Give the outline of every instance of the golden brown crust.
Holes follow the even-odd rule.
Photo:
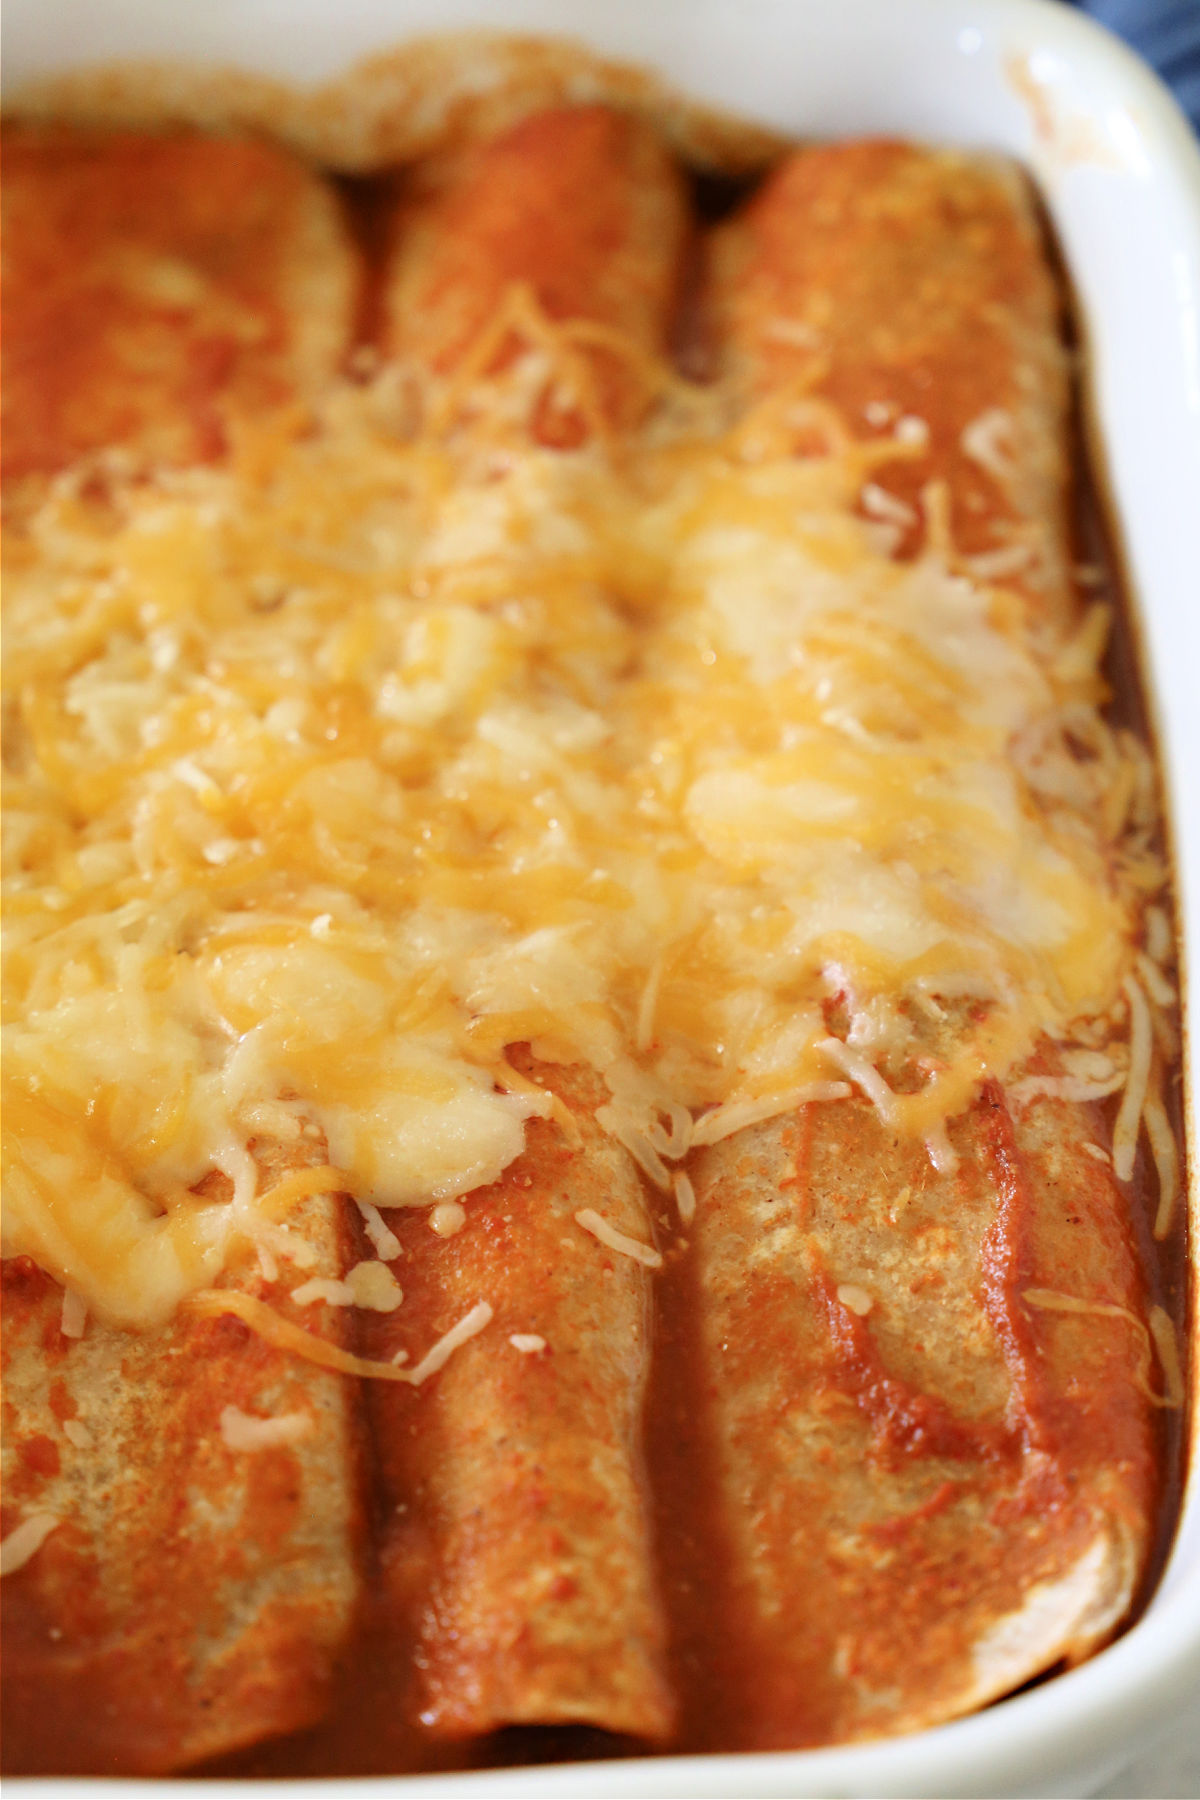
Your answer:
[[[117,443],[171,461],[201,460],[221,453],[230,415],[253,413],[304,396],[329,381],[347,350],[357,296],[358,268],[333,196],[325,183],[286,154],[263,143],[176,133],[165,137],[17,125],[6,129],[3,234],[5,314],[3,449],[6,482],[32,472],[51,472],[86,452]]]

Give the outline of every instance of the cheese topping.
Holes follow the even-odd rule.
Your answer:
[[[688,1216],[692,1200],[667,1167],[688,1149],[805,1100],[864,1093],[894,1127],[952,1158],[944,1127],[987,1079],[1018,1073],[1044,1039],[1112,1047],[1109,1084],[1127,1068],[1130,1009],[1140,1110],[1149,1053],[1143,989],[1131,977],[1140,906],[1164,879],[1152,852],[1153,776],[1144,750],[1100,719],[1103,619],[1091,615],[1069,643],[1031,626],[1019,595],[960,566],[941,541],[907,566],[887,559],[888,525],[853,511],[865,474],[909,439],[865,449],[833,431],[827,456],[794,458],[768,429],[725,425],[726,396],[691,394],[671,378],[640,442],[563,452],[532,447],[523,409],[545,382],[544,347],[475,394],[465,422],[444,394],[419,428],[397,370],[331,394],[321,411],[246,428],[226,466],[173,471],[104,459],[58,478],[9,533],[4,582],[6,635],[5,1254],[29,1253],[106,1322],[151,1327],[253,1245],[281,1253],[278,1215],[261,1192],[261,1147],[317,1136],[384,1256],[395,1243],[377,1208],[448,1203],[501,1175],[553,1098],[508,1067],[507,1046],[593,1065],[612,1094],[602,1121]]]
[[[1055,1290],[1027,1289],[1021,1295],[1026,1304],[1038,1310],[1083,1316],[1119,1319],[1129,1324],[1138,1336],[1141,1350],[1137,1380],[1144,1395],[1155,1406],[1176,1410],[1183,1406],[1186,1395],[1174,1326],[1168,1313],[1159,1305],[1150,1306],[1147,1324],[1128,1309],[1114,1303],[1089,1302]],[[1151,1386],[1150,1373],[1155,1352],[1163,1369],[1165,1392],[1159,1393]]]
[[[27,1516],[0,1541],[0,1576],[16,1573],[34,1557],[47,1538],[62,1522],[57,1515],[46,1512],[37,1512]]]
[[[663,1261],[661,1254],[651,1246],[631,1237],[614,1227],[593,1209],[581,1209],[574,1214],[576,1223],[603,1245],[652,1269],[661,1268]]]
[[[226,1446],[235,1452],[250,1452],[290,1445],[309,1435],[313,1426],[313,1416],[310,1412],[300,1411],[268,1417],[249,1414],[234,1405],[227,1405],[222,1409],[219,1419],[220,1434]]]

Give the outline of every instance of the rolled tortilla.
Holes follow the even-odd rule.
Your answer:
[[[78,1337],[64,1335],[64,1292],[26,1258],[4,1262],[4,1531],[6,1538],[35,1519],[53,1522],[38,1549],[4,1580],[6,1757],[11,1767],[38,1773],[165,1773],[316,1722],[325,1711],[359,1598],[363,1522],[360,1430],[354,1385],[271,1346],[235,1318],[178,1318],[157,1331],[132,1335],[87,1318]],[[341,1201],[314,1195],[293,1209],[289,1223],[317,1253],[305,1271],[282,1262],[271,1282],[242,1265],[221,1282],[285,1310],[291,1290],[313,1277],[338,1278],[357,1256]],[[348,1315],[323,1306],[311,1330],[346,1348]]]
[[[424,1220],[390,1215],[406,1251],[397,1273],[407,1296],[401,1312],[371,1328],[375,1356],[416,1349],[483,1302],[493,1307],[489,1327],[419,1393],[378,1389],[371,1407],[386,1499],[383,1555],[399,1617],[416,1620],[421,1720],[446,1736],[478,1735],[510,1723],[585,1723],[655,1741],[670,1735],[675,1705],[664,1672],[665,1645],[640,1468],[641,1410],[649,1365],[648,1265],[597,1240],[575,1214],[593,1213],[655,1257],[642,1183],[632,1158],[599,1127],[593,1113],[608,1096],[584,1067],[513,1058],[574,1123],[530,1120],[525,1153],[495,1185],[465,1197],[466,1224],[440,1242]],[[686,221],[680,176],[647,126],[601,107],[562,109],[529,118],[443,174],[430,195],[401,204],[397,244],[386,282],[389,349],[427,373],[451,381],[465,364],[479,377],[510,369],[528,346],[519,315],[502,313],[516,295],[550,320],[614,327],[637,350],[661,354],[667,338]],[[597,428],[632,430],[646,391],[604,347],[584,345],[582,389],[564,390],[542,367],[528,417],[532,440],[550,448],[577,447]],[[479,357],[490,320],[517,318]],[[503,405],[494,390],[466,406]]]
[[[550,321],[580,322],[612,332],[643,353],[664,351],[679,285],[687,224],[682,179],[657,135],[642,122],[598,104],[532,114],[500,136],[445,162],[421,165],[402,195],[394,220],[395,245],[385,277],[383,345],[386,350],[442,377],[460,369],[486,347],[479,376],[512,363],[523,343],[520,328],[504,330],[514,300],[527,293]],[[531,427],[535,441],[564,448],[580,444],[597,425],[624,431],[636,423],[647,402],[646,388],[620,355],[594,341],[580,352],[593,391],[590,409],[552,380],[546,384]],[[487,328],[501,325],[493,343]]]
[[[696,1314],[722,1584],[720,1658],[741,1745],[758,1748],[845,1742],[922,1728],[970,1709],[1102,1644],[1130,1607],[1151,1545],[1157,1495],[1152,1409],[1146,1390],[1145,1298],[1128,1203],[1102,1145],[1099,1109],[1039,1094],[1016,1105],[991,1081],[948,1130],[953,1155],[935,1170],[923,1145],[892,1134],[864,1098],[808,1106],[700,1152],[695,1165]],[[877,474],[914,515],[895,552],[911,555],[927,527],[928,482],[945,484],[956,546],[984,554],[1022,534],[1038,555],[1021,568],[1032,628],[1074,607],[1065,570],[1065,396],[1053,290],[1029,202],[1013,172],[990,161],[870,142],[798,153],[784,162],[716,246],[711,306],[720,354],[749,405],[794,381],[834,403],[856,437],[892,429],[905,414],[922,420],[922,455]],[[971,451],[971,422],[990,418],[1005,457],[988,471]],[[1058,1067],[1049,1044],[1038,1055],[1042,1074]]]
[[[85,453],[120,444],[152,458],[184,463],[220,454],[231,415],[254,414],[314,391],[329,380],[347,351],[360,275],[333,192],[292,156],[263,142],[176,132],[161,136],[15,124],[4,129],[3,275],[5,294],[3,417],[5,479],[53,471]]]
[[[590,1071],[514,1057],[514,1064],[560,1097],[575,1124],[573,1134],[549,1119],[528,1122],[526,1151],[495,1185],[466,1197],[462,1229],[440,1240],[423,1214],[388,1214],[403,1249],[394,1270],[406,1293],[402,1309],[368,1328],[373,1355],[419,1354],[483,1303],[492,1309],[489,1324],[415,1393],[380,1383],[370,1391],[371,1414],[386,1503],[382,1553],[385,1582],[399,1618],[414,1621],[421,1721],[440,1737],[478,1736],[505,1724],[579,1723],[655,1741],[670,1733],[675,1706],[664,1672],[665,1627],[657,1592],[641,1476],[642,1409],[650,1356],[650,1268],[579,1225],[576,1215],[591,1213],[653,1256],[653,1235],[637,1170],[626,1152],[603,1133],[593,1115],[607,1093]]]
[[[233,1321],[184,1318],[142,1336],[75,1313],[81,1336],[63,1335],[64,1293],[26,1258],[5,1262],[4,1532],[20,1565],[4,1576],[6,1755],[12,1767],[43,1772],[162,1773],[311,1723],[322,1715],[357,1606],[362,1505],[357,1390],[347,1380],[301,1365]],[[293,401],[330,376],[347,349],[360,274],[331,190],[291,158],[262,144],[181,134],[160,137],[23,128],[5,132],[5,480],[52,471],[87,452],[113,447],[184,462],[220,453],[229,414]],[[252,1263],[230,1267],[223,1281],[276,1304],[310,1276],[340,1277],[356,1249],[342,1199],[312,1195],[291,1216],[317,1260],[306,1272],[284,1262],[269,1282]],[[325,1157],[307,1140],[257,1146],[260,1185]],[[347,1315],[323,1308],[318,1330],[344,1344]]]
[[[1029,591],[1060,623],[1071,612],[1067,562],[1067,359],[1061,335],[1061,304],[1028,188],[1016,167],[997,158],[921,149],[887,139],[805,149],[782,160],[740,215],[711,239],[705,307],[710,349],[748,397],[784,396],[802,379],[805,391],[832,402],[855,437],[868,440],[900,434],[909,454],[879,468],[873,481],[904,510],[876,511],[898,526],[897,555],[911,557],[925,540],[927,483],[944,483],[954,544],[964,556],[991,556],[996,575]]]

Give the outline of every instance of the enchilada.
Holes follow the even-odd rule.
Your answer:
[[[156,1186],[131,1196],[95,1102],[37,1081],[12,1033],[13,1014],[29,1016],[31,964],[46,921],[37,889],[22,878],[46,829],[69,864],[76,898],[89,892],[85,758],[60,762],[56,797],[18,719],[50,693],[10,636],[6,753],[8,861],[5,1211],[38,1215],[25,1254],[4,1261],[4,1532],[17,1525],[5,1587],[5,1754],[29,1769],[158,1771],[304,1725],[323,1713],[359,1600],[362,1532],[360,1411],[352,1387],[339,1376],[299,1370],[233,1320],[171,1319],[173,1284],[206,1254],[184,1226],[127,1275],[127,1296],[151,1309],[134,1335],[119,1310],[90,1315],[83,1288],[131,1254],[130,1217],[152,1230]],[[330,379],[350,344],[360,270],[333,196],[319,179],[267,144],[13,127],[4,134],[4,474],[7,499],[91,455],[186,463],[223,454],[232,418],[300,396]],[[248,1294],[275,1297],[355,1260],[352,1221],[299,1172],[326,1159],[292,1119],[252,1136],[241,1158],[203,1174],[204,1197],[219,1205],[235,1185],[291,1183],[307,1273],[263,1243],[260,1262],[229,1275]],[[101,969],[120,947],[89,932],[87,900],[60,919],[67,967],[90,965],[74,1027],[97,1051],[113,1104],[153,1049],[131,1019],[106,1031],[96,1011],[121,1005]],[[53,1193],[67,1166],[97,1195],[92,1231],[78,1234]],[[186,1086],[190,1073],[162,1068],[164,1112],[172,1080]],[[344,1345],[345,1317],[331,1313],[322,1329]],[[101,461],[80,482],[102,492],[107,475]],[[98,630],[121,637],[123,602]]]
[[[917,1727],[982,1701],[1102,1641],[1132,1602],[1149,1551],[1156,1490],[1154,1399],[1144,1376],[1146,1294],[1136,1249],[1139,1225],[1097,1106],[1103,1085],[1068,1073],[1126,1053],[1147,1003],[1137,988],[1108,1012],[1088,1004],[1075,1032],[1058,1025],[948,1123],[950,1156],[922,1153],[897,1133],[892,1088],[911,1093],[945,1067],[998,1003],[986,982],[972,987],[967,1017],[953,978],[910,989],[903,1030],[888,1035],[866,973],[845,959],[828,1015],[835,1048],[860,1092],[834,1106],[813,1106],[706,1151],[696,1175],[699,1311],[740,1599],[762,1635],[746,1663],[778,1672],[748,1684],[744,1716],[748,1743],[819,1742]],[[1083,615],[1069,578],[1066,386],[1054,291],[1028,200],[1004,167],[884,142],[804,151],[786,160],[715,246],[714,311],[722,352],[749,394],[785,390],[799,369],[845,429],[870,438],[909,419],[915,454],[874,471],[856,503],[893,528],[891,553],[990,578],[1022,599],[1022,633],[1047,660]],[[929,776],[915,781],[905,833],[945,833]],[[1104,808],[1110,774],[1102,759],[1090,785],[1080,767],[1072,802],[1081,826]],[[876,725],[876,750],[903,753],[904,734]],[[1023,804],[1051,810],[1035,766]],[[876,1024],[875,1076],[856,1063]],[[787,1599],[803,1582],[812,1601],[798,1617]],[[1121,903],[1136,931],[1144,889]],[[1008,754],[1018,762],[1026,746],[1013,730]],[[1046,717],[1042,739],[1071,724]]]

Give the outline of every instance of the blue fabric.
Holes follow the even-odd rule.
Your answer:
[[[1147,60],[1169,86],[1196,130],[1200,133],[1200,0],[1075,0],[1083,10],[1123,38]]]

